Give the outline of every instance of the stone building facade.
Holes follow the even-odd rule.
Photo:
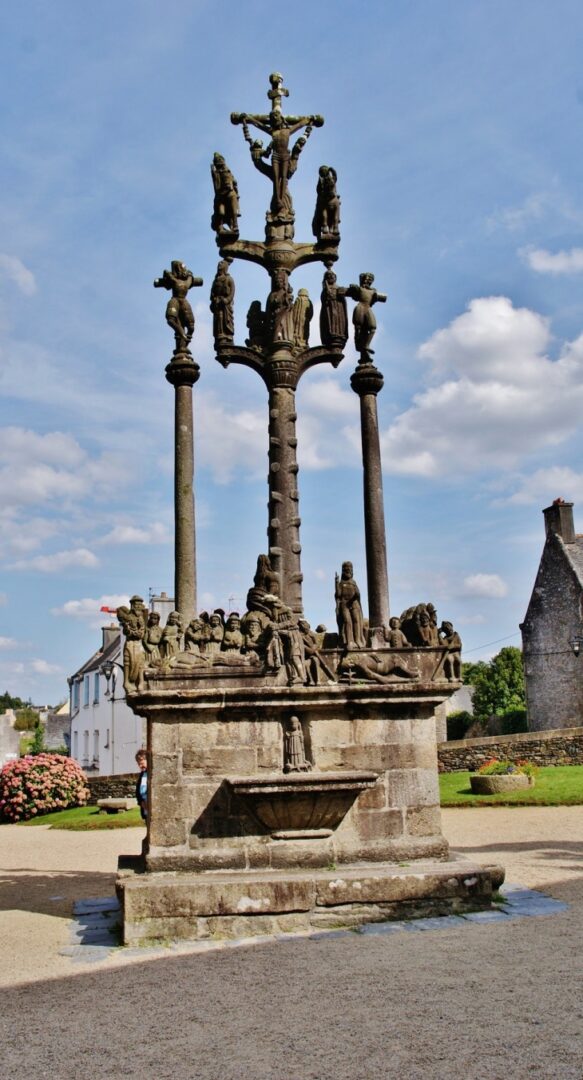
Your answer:
[[[583,535],[574,533],[573,504],[558,499],[543,511],[545,523],[546,538],[532,594],[521,629],[522,635],[529,731],[537,731],[547,729],[575,727],[581,724],[583,715],[583,646]]]

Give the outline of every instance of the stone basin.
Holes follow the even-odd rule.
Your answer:
[[[375,786],[379,774],[372,771],[309,772],[264,776],[230,778],[226,781],[257,823],[269,832],[274,839],[310,839],[329,836],[338,826],[360,793]]]
[[[534,778],[525,774],[519,773],[504,774],[476,775],[470,776],[470,783],[472,792],[476,794],[496,794],[510,792],[521,789],[525,789],[534,785]]]

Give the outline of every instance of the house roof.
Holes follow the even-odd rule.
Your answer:
[[[567,558],[580,584],[583,588],[583,534],[577,534],[574,543],[566,544],[563,543],[564,550]]]
[[[71,677],[72,680],[81,680],[85,674],[98,670],[105,661],[118,659],[121,653],[121,630],[119,635],[104,648],[98,649]]]

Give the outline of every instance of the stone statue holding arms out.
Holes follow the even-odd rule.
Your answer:
[[[371,306],[378,302],[386,303],[387,295],[376,291],[373,287],[374,277],[372,273],[365,272],[359,275],[359,285],[350,284],[345,294],[358,302],[353,314],[354,336],[356,349],[360,354],[360,363],[369,363],[373,351],[370,347],[377,327],[376,319]]]
[[[164,270],[162,277],[154,281],[154,287],[168,289],[173,293],[166,307],[166,321],[174,332],[176,345],[175,350],[175,355],[188,352],[188,347],[194,332],[195,321],[193,311],[187,297],[191,288],[203,285],[203,279],[194,276],[190,270],[180,261],[176,260],[171,262],[171,271]]]

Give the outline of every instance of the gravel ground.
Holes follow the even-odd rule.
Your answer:
[[[112,895],[117,853],[140,850],[142,829],[92,834],[10,826],[0,827],[0,907],[2,1075],[15,1080],[134,1077],[146,1080],[367,1080],[378,1077],[405,1080],[455,1080],[487,1076],[489,1080],[583,1080],[583,967],[580,944],[583,930],[583,808],[492,808],[443,811],[444,832],[455,849],[484,862],[502,862],[508,879],[568,903],[567,911],[485,924],[469,923],[424,931],[302,939],[206,953],[121,950],[93,963],[59,953],[70,941],[72,904],[76,899]]]

